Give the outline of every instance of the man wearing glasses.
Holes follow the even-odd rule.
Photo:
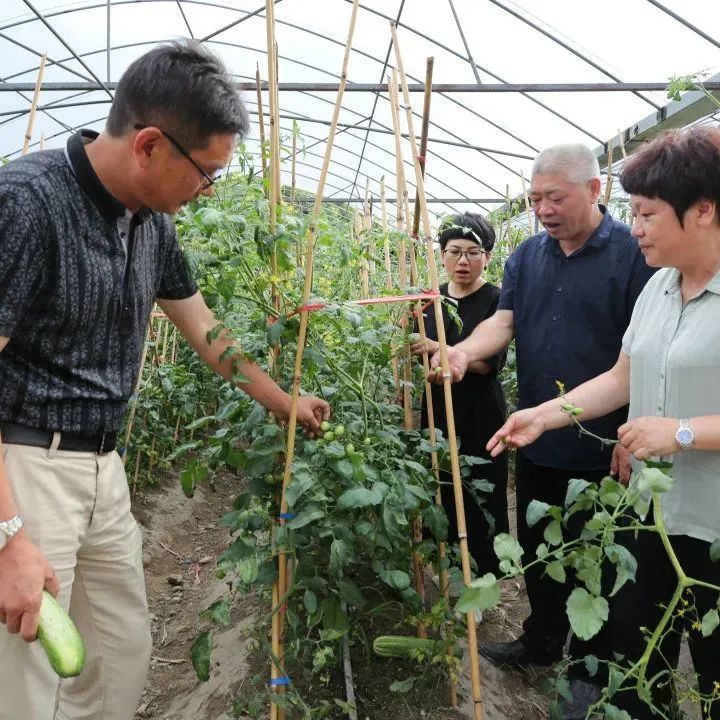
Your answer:
[[[170,216],[188,202],[213,193],[213,183],[232,158],[237,138],[248,133],[248,115],[220,60],[196,42],[186,41],[157,47],[134,62],[120,79],[104,132],[81,131],[70,138],[65,149],[31,154],[0,168],[0,568],[0,634],[0,718],[130,720],[134,715],[144,685],[151,645],[141,554],[141,533],[130,512],[128,485],[115,443],[139,370],[146,328],[155,300],[205,362],[230,381],[236,373],[249,380],[238,385],[281,420],[289,416],[290,398],[258,366],[246,360],[226,359],[233,341],[223,333],[208,345],[208,332],[218,324],[189,275]],[[70,612],[87,642],[88,660],[81,677],[60,685],[35,639],[42,589],[48,588]],[[326,402],[306,395],[300,399],[298,421],[312,433],[330,413]]]
[[[636,299],[652,274],[627,226],[613,218],[598,201],[601,184],[598,163],[592,151],[582,145],[558,145],[540,152],[533,165],[530,196],[536,216],[545,230],[522,243],[506,262],[497,312],[448,352],[455,382],[461,379],[473,364],[497,354],[515,338],[519,408],[531,407],[558,396],[557,380],[572,388],[614,366]],[[596,483],[611,471],[627,483],[630,470],[628,454],[617,444],[614,451],[595,440],[569,428],[545,433],[539,440],[516,452],[516,484],[518,539],[525,552],[523,565],[536,559],[536,548],[544,541],[545,522],[529,527],[526,521],[527,508],[533,499],[563,507],[569,480],[579,477]],[[524,624],[522,636],[511,642],[488,642],[480,647],[480,653],[495,664],[513,666],[549,665],[561,659],[569,628],[565,604],[574,584],[555,582],[537,565],[524,574],[531,612]],[[583,662],[571,670],[572,700],[563,704],[560,716],[565,720],[584,719],[588,705],[599,695],[597,688],[582,672]],[[588,429],[603,438],[617,438],[617,428],[627,420],[627,408],[587,424]],[[577,661],[589,654],[608,658],[602,637],[586,643],[574,637],[570,644],[570,658]],[[578,512],[564,532],[566,541],[580,535],[583,519]]]

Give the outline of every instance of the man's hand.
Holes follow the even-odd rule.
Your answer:
[[[299,396],[298,403],[297,421],[304,429],[306,433],[312,437],[320,432],[320,422],[330,419],[330,407],[327,402],[315,396]]]
[[[422,356],[427,351],[428,355],[432,356],[439,351],[439,344],[437,341],[427,338],[424,344],[421,340],[410,345],[410,351],[413,355]]]
[[[640,461],[652,457],[674,454],[679,448],[675,435],[680,421],[673,418],[647,416],[634,419],[621,426],[618,430],[618,437],[621,444]]]
[[[456,348],[448,346],[447,350],[448,354],[448,359],[452,376],[451,381],[454,383],[460,382],[466,374],[469,364],[469,358],[464,352]],[[431,382],[439,385],[443,384],[444,379],[442,373],[435,369],[440,367],[440,354],[437,350],[430,360],[430,373],[427,379]]]
[[[43,554],[22,531],[9,541],[0,553],[0,623],[6,624],[8,633],[18,634],[29,643],[36,639],[43,588],[56,597],[60,588],[55,572]]]
[[[631,460],[631,456],[629,452],[619,441],[614,447],[611,460],[610,473],[612,476],[617,477],[620,483],[625,486],[629,485],[632,469]]]
[[[505,423],[491,438],[487,444],[486,448],[494,458],[507,449],[515,447],[524,447],[535,441],[546,429],[540,413],[537,408],[529,408],[512,414]]]

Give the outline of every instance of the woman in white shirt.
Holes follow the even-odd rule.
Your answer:
[[[545,431],[569,425],[572,418],[561,408],[566,401],[583,408],[582,421],[600,417],[630,402],[629,421],[618,430],[619,442],[633,454],[635,471],[646,458],[672,461],[674,484],[663,497],[663,515],[674,552],[687,576],[720,586],[720,564],[710,559],[710,545],[720,537],[720,250],[720,129],[705,126],[666,133],[646,145],[627,161],[620,179],[631,200],[634,222],[632,232],[650,266],[663,268],[651,278],[638,300],[616,365],[609,371],[568,392],[566,396],[513,414],[487,444],[493,456],[510,446],[521,447],[531,443]],[[668,671],[677,667],[682,633],[685,629],[703,700],[701,705],[704,718],[720,719],[720,629],[703,638],[697,621],[719,605],[717,591],[695,587],[683,597],[690,609],[676,615],[658,650],[651,657],[646,677],[655,679],[651,692],[652,707],[631,692],[618,692],[610,701],[638,719],[671,716],[674,700]],[[632,662],[640,658],[647,644],[643,630],[656,628],[679,581],[657,532],[641,532],[616,535],[639,561],[635,582],[627,583],[614,598],[607,631],[614,650]]]

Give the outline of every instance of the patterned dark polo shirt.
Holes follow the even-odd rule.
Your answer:
[[[69,139],[66,150],[51,150],[27,155],[0,168],[0,336],[11,338],[0,356],[0,420],[47,430],[91,435],[118,430],[137,378],[147,324],[155,298],[184,299],[198,292],[191,278],[169,216],[143,209],[133,216],[102,186],[89,161],[83,145],[98,134],[83,130]]]

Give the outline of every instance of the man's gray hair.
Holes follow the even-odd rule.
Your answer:
[[[580,143],[560,144],[548,147],[541,151],[534,161],[531,175],[542,174],[563,174],[569,182],[580,184],[595,178],[600,178],[600,173],[598,161],[594,153],[586,146]]]

